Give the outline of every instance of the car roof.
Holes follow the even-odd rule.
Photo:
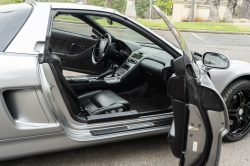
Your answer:
[[[36,5],[43,4],[47,4],[51,5],[51,8],[54,9],[60,9],[77,10],[87,10],[100,11],[112,13],[113,13],[117,12],[113,9],[102,7],[95,6],[89,5],[83,5],[72,3],[49,3],[35,2]]]

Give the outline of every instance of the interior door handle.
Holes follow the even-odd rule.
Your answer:
[[[70,48],[68,53],[71,54],[76,54],[82,52],[85,48],[85,46],[83,45],[81,45],[74,43],[73,42]]]

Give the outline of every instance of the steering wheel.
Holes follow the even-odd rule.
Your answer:
[[[112,39],[110,34],[108,33],[104,34],[98,39],[98,40],[95,45],[93,49],[92,56],[92,61],[94,65],[98,64],[106,58],[109,53],[112,46],[111,41]]]

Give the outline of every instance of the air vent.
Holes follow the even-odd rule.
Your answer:
[[[173,73],[172,71],[168,70],[164,70],[164,80],[167,84],[169,80]]]

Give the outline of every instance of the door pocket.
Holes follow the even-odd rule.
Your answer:
[[[77,54],[85,50],[85,46],[83,45],[78,44],[74,43],[72,43],[70,48],[68,52],[70,54]]]

